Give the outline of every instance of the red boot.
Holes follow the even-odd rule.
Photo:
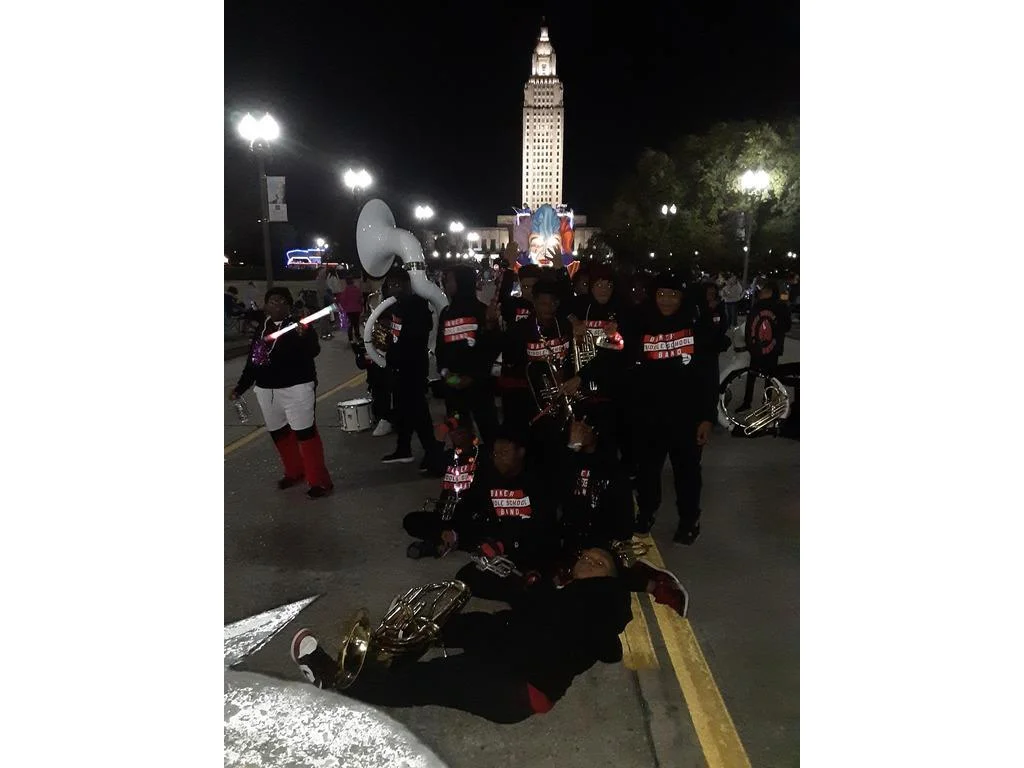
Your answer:
[[[279,453],[284,469],[284,476],[278,482],[278,487],[283,490],[290,487],[302,480],[304,473],[302,456],[300,450],[300,445],[294,432],[289,428],[286,433],[280,437],[272,435],[275,447]]]
[[[308,494],[311,498],[317,498],[327,495],[334,487],[325,465],[323,445],[318,430],[311,438],[297,442],[301,456],[305,477],[310,486]]]

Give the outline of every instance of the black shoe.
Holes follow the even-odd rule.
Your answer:
[[[300,475],[294,478],[282,477],[277,483],[277,487],[282,490],[289,489],[303,480],[303,475]]]
[[[306,679],[321,689],[334,687],[337,674],[337,664],[322,648],[311,630],[303,628],[293,638],[291,646],[291,656],[300,669]]]
[[[654,515],[649,515],[639,514],[634,525],[634,533],[642,535],[649,535],[655,521]]]
[[[308,489],[307,496],[312,499],[322,498],[330,494],[333,490],[333,485],[329,487],[312,486]]]
[[[673,538],[673,542],[685,545],[691,545],[700,536],[700,523],[698,522],[691,525],[680,524]]]
[[[416,541],[408,546],[406,554],[411,559],[420,559],[426,557],[437,557],[436,547],[428,541]]]
[[[396,450],[396,451],[383,457],[380,461],[385,464],[402,463],[411,463],[415,460],[411,452],[401,452]]]

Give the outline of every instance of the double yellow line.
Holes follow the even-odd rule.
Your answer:
[[[750,768],[751,764],[736,729],[688,619],[680,617],[671,607],[653,602],[649,594],[632,595],[633,619],[620,637],[623,645],[623,663],[627,668],[635,670],[659,668],[658,662],[640,600],[650,601],[659,628],[664,639],[668,655],[688,708],[692,722],[709,768]],[[643,536],[643,541],[651,546],[646,557],[653,565],[664,568],[664,562],[652,538]]]
[[[321,394],[316,398],[316,402],[320,402],[342,390],[354,386],[364,380],[366,375],[365,371],[357,374],[350,379]],[[225,455],[228,455],[251,442],[265,432],[265,427],[258,427],[248,434],[241,438],[225,446]]]

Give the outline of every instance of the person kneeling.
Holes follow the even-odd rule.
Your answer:
[[[619,635],[632,618],[629,592],[618,577],[613,555],[602,549],[589,549],[580,554],[572,569],[572,580],[561,589],[541,589],[511,609],[495,613],[473,612],[454,614],[442,628],[440,642],[445,649],[462,648],[464,653],[385,668],[367,666],[343,693],[370,704],[389,707],[440,705],[468,712],[498,723],[515,723],[550,710],[564,695],[575,677],[599,662],[614,663],[623,659]],[[292,640],[292,655],[306,679],[323,689],[336,687],[338,662],[327,653],[310,629],[301,629]]]

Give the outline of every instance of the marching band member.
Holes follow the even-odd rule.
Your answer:
[[[525,381],[528,363],[550,360],[561,383],[571,376],[571,362],[569,358],[571,327],[568,322],[558,319],[559,302],[557,285],[543,280],[532,289],[536,322],[517,323],[508,328],[504,334],[502,355],[504,360],[515,368],[517,375],[521,375]],[[526,389],[507,393],[503,399],[504,423],[525,428],[538,412],[534,398],[527,385]]]
[[[605,337],[613,342],[613,348],[598,347],[594,358],[563,385],[563,391],[571,395],[580,393],[586,396],[587,412],[591,424],[600,426],[605,441],[614,440],[626,467],[632,468],[632,429],[627,406],[629,398],[625,396],[628,370],[618,321],[624,310],[615,294],[615,273],[605,265],[595,265],[590,271],[590,296],[577,297],[569,316],[573,329],[574,341],[579,344],[586,333],[595,338]]]
[[[594,428],[583,420],[574,419],[569,432],[569,444],[580,447],[576,451],[562,445],[563,458],[557,469],[557,477],[550,478],[561,489],[561,533],[563,550],[574,553],[588,547],[610,548],[612,542],[627,540],[633,535],[634,514],[633,497],[629,478],[605,443],[604,450],[600,449],[599,442],[604,442],[604,434],[600,440]]]
[[[482,462],[486,460],[487,451],[482,451],[479,443],[468,424],[461,422],[458,413],[448,419],[449,433],[453,447],[448,455],[439,498],[432,510],[419,510],[408,513],[403,520],[403,527],[410,536],[419,539],[408,547],[407,556],[416,559],[427,556],[442,557],[454,548],[457,539],[454,529],[458,524],[462,499],[471,487]]]
[[[476,297],[476,274],[470,266],[457,266],[447,271],[445,278],[445,290],[450,298],[450,304],[440,314],[436,345],[437,368],[444,383],[446,407],[449,415],[458,412],[468,421],[471,415],[484,442],[490,443],[498,422],[490,371],[493,359],[491,352],[494,346],[489,337],[486,318],[487,306]]]
[[[331,492],[333,484],[325,465],[323,445],[315,424],[315,392],[317,380],[314,359],[319,355],[320,347],[315,330],[300,324],[297,329],[270,342],[265,341],[266,336],[290,323],[294,303],[290,291],[283,287],[275,287],[265,293],[266,317],[253,339],[245,367],[238,382],[229,395],[229,399],[235,400],[254,384],[257,399],[264,417],[265,426],[271,436],[283,464],[284,476],[277,482],[280,489],[292,487],[304,478],[309,485],[307,495],[311,498],[320,498]]]
[[[456,535],[454,545],[465,550],[480,548],[485,556],[501,555],[510,559],[522,574],[522,578],[503,577],[480,569],[474,562],[465,566],[454,576],[468,585],[473,595],[481,598],[510,601],[527,586],[540,580],[553,566],[558,546],[556,523],[557,498],[551,487],[539,473],[527,469],[525,461],[526,447],[520,431],[502,426],[497,432],[486,471],[478,476],[459,506],[459,513],[454,529]]]
[[[750,366],[753,371],[760,371],[771,375],[775,373],[784,350],[785,336],[793,326],[789,308],[779,298],[778,285],[770,282],[760,288],[757,300],[748,312],[745,328],[745,343],[750,356]],[[755,379],[755,375],[748,375],[746,379],[744,397],[738,411],[747,410],[751,408]]]
[[[672,465],[679,521],[674,541],[692,545],[700,531],[701,453],[710,436],[717,406],[717,377],[715,349],[708,342],[700,326],[697,308],[684,300],[684,283],[671,272],[662,272],[654,282],[654,299],[624,331],[626,352],[635,363],[631,385],[637,473],[638,533],[649,533],[661,502],[661,472],[667,455]]]
[[[633,497],[630,479],[609,448],[604,436],[583,420],[575,420],[570,428],[570,444],[580,445],[579,452],[567,451],[568,457],[558,473],[562,479],[561,527],[563,551],[571,555],[588,547],[598,547],[612,551],[613,543],[630,540],[633,532]],[[656,602],[668,605],[685,617],[688,601],[688,594],[677,577],[671,572],[641,559],[631,566],[621,568],[622,579],[631,591],[650,593]]]
[[[397,431],[396,451],[381,458],[383,463],[410,463],[414,461],[411,448],[412,434],[416,433],[425,452],[421,468],[440,471],[440,464],[443,459],[443,446],[436,440],[426,395],[429,364],[428,355],[428,343],[433,321],[428,301],[412,292],[409,274],[403,270],[394,272],[390,280],[397,301],[392,307],[391,329],[392,339],[386,354],[387,367],[391,372],[396,403]]]
[[[619,636],[632,618],[629,593],[617,575],[614,560],[608,551],[589,549],[582,552],[572,567],[572,580],[560,589],[540,589],[527,595],[510,609],[495,613],[471,612],[453,614],[441,628],[440,640],[444,648],[461,648],[465,652],[386,668],[368,664],[344,694],[373,705],[391,707],[440,705],[471,713],[498,723],[514,723],[548,711],[564,696],[575,677],[600,662],[615,663],[623,659]],[[291,654],[306,679],[321,688],[335,687],[338,666],[309,629],[301,629],[292,639]]]

